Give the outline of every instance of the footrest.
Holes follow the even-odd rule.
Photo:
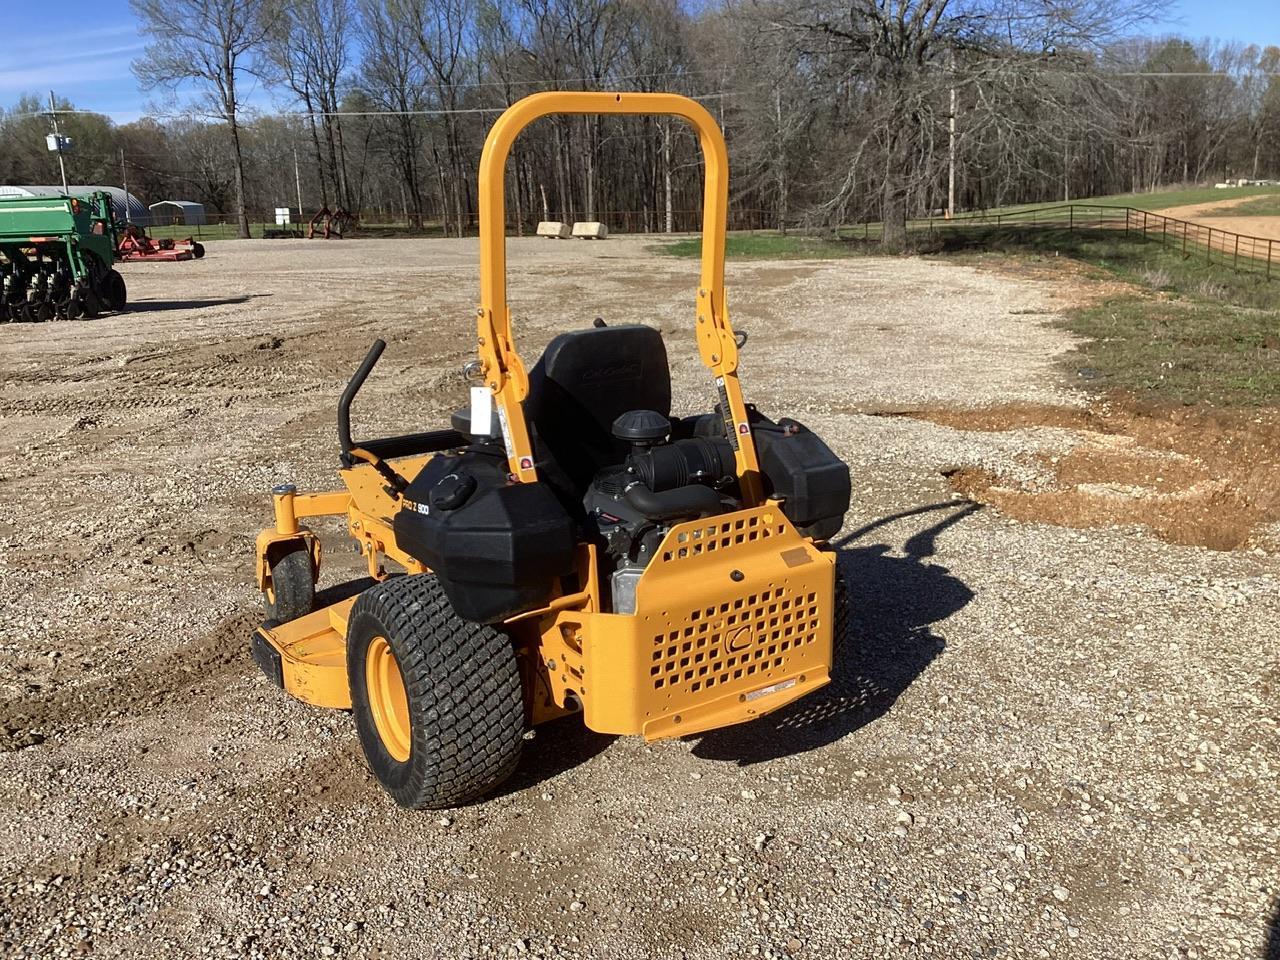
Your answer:
[[[351,706],[346,666],[345,636],[347,621],[356,598],[350,598],[284,624],[264,624],[255,631],[251,643],[252,656],[265,675],[291,695],[312,705],[349,710]]]
[[[645,722],[642,732],[646,740],[677,736],[686,736],[757,719],[803,697],[830,682],[828,671],[822,668],[811,668],[807,673],[784,678],[745,692],[718,698],[685,709],[681,714],[664,716]]]

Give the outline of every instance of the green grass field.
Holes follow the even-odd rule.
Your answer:
[[[1280,197],[1280,187],[1259,187],[1252,186],[1226,188],[1200,187],[1175,190],[1116,195],[1075,201],[1081,203],[1094,203],[1123,206],[1150,211],[1179,206],[1234,199],[1249,196],[1259,196]]]
[[[1226,188],[1202,187],[1180,188],[1150,192],[1129,193],[1083,198],[1073,198],[1070,202],[1076,204],[1095,204],[1113,206],[1126,206],[1149,211],[1161,210],[1172,207],[1220,201],[1252,196],[1280,200],[1280,187],[1251,186]],[[989,216],[1027,212],[1062,205],[1065,201],[1058,200],[1039,203],[1006,206],[972,213],[984,213]]]
[[[1137,233],[1127,236],[1119,230],[1041,228],[1033,231],[1014,227],[974,227],[964,230],[958,229],[936,234],[934,251],[947,256],[979,259],[985,256],[1010,254],[1037,259],[1071,258],[1097,268],[1101,275],[1107,275],[1169,295],[1261,310],[1280,310],[1280,266],[1273,268],[1273,279],[1268,281],[1262,269],[1233,271],[1229,256],[1224,263],[1218,254],[1211,263],[1200,254],[1184,257],[1178,244],[1162,245],[1158,238],[1145,241]]]
[[[1063,326],[1089,340],[1071,353],[1069,366],[1093,372],[1099,378],[1091,383],[1103,389],[1113,387],[1131,391],[1149,399],[1190,405],[1200,403],[1216,406],[1262,406],[1280,403],[1280,311],[1256,311],[1199,299],[1155,301],[1139,296],[1124,296],[1091,307],[1069,311]]]
[[[1046,266],[1063,256],[1088,264],[1095,279],[1122,279],[1134,288],[1085,307],[1066,310],[1062,326],[1087,339],[1065,362],[1068,369],[1089,371],[1094,388],[1128,390],[1150,400],[1185,404],[1202,403],[1220,406],[1259,406],[1280,403],[1280,276],[1270,283],[1258,272],[1235,272],[1225,265],[1207,263],[1199,257],[1183,258],[1179,248],[1112,231],[1020,230],[1005,228],[944,235],[943,256],[979,264],[1013,256],[1029,267]]]

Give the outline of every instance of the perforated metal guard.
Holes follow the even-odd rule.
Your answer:
[[[794,591],[784,583],[754,589],[712,605],[689,611],[683,622],[653,636],[649,673],[655,692],[676,688],[691,695],[735,681],[769,676],[788,663],[788,653],[817,641],[821,624],[816,592],[810,590]],[[704,556],[719,553],[722,557],[774,538],[783,538],[795,532],[773,514],[751,513],[730,520],[674,530],[653,562],[672,569],[705,565]]]
[[[690,528],[686,525],[675,528],[663,543],[656,562],[667,564],[675,563],[719,550],[723,551],[730,547],[786,534],[788,527],[772,514],[751,513],[737,516],[731,520]]]
[[[827,682],[830,667],[834,561],[788,523],[777,502],[723,516],[680,524],[670,529],[637,583],[635,615],[598,614],[584,646],[587,725],[605,732],[642,732],[649,739],[710,729],[760,716]]]
[[[784,588],[755,593],[690,613],[688,624],[679,629],[655,636],[650,671],[655,691],[680,684],[691,694],[733,680],[767,673],[786,664],[788,651],[816,641],[819,619],[815,592],[793,596]]]

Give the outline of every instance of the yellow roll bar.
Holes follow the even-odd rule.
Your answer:
[[[671,93],[547,92],[528,96],[507,109],[490,128],[481,156],[479,174],[480,277],[481,296],[477,319],[478,350],[486,383],[495,394],[512,474],[523,483],[536,480],[533,452],[521,403],[528,393],[528,376],[513,345],[506,291],[505,169],[509,151],[518,134],[533,121],[552,114],[651,114],[677,116],[691,124],[698,133],[705,164],[701,270],[697,301],[697,340],[702,360],[715,376],[725,414],[725,432],[736,448],[737,469],[745,507],[757,504],[762,500],[758,464],[737,376],[738,352],[724,297],[724,251],[727,221],[729,168],[725,143],[720,129],[706,109],[694,100]]]

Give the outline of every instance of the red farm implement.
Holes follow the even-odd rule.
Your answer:
[[[122,261],[139,262],[176,262],[202,258],[205,252],[204,247],[192,238],[178,239],[156,239],[148,236],[143,228],[130,224],[122,231],[117,248],[117,258]]]
[[[323,239],[342,238],[357,225],[357,218],[341,206],[331,212],[328,207],[324,206],[311,218],[307,235],[307,239],[314,239],[317,234],[317,229],[321,230]]]

